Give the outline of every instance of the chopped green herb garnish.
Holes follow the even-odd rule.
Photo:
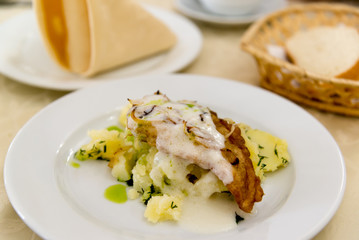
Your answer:
[[[283,157],[282,158],[282,162],[283,164],[287,164],[288,162],[288,160]]]
[[[131,176],[131,179],[127,180],[126,183],[128,186],[133,186],[133,180]]]
[[[79,160],[83,161],[87,159],[87,157],[85,155],[86,151],[83,149],[79,149],[79,151],[75,152],[74,157]]]
[[[171,207],[170,205],[171,209],[173,209],[178,207],[178,206],[174,204],[173,200],[171,203]]]
[[[189,108],[193,108],[195,105],[193,104],[186,104]]]
[[[153,184],[151,184],[150,188],[150,192],[151,194],[155,193],[155,188]]]
[[[235,216],[236,224],[240,223],[239,222],[244,220],[244,218],[240,216],[235,212]]]
[[[260,149],[264,149],[264,147],[262,145],[258,144],[258,148]]]
[[[152,197],[152,196],[161,195],[159,191],[156,191],[156,190],[153,184],[151,184],[151,185],[147,191],[143,193],[142,199],[145,205],[147,205],[149,201]]]
[[[166,186],[167,185],[171,185],[171,180],[165,175],[164,174],[163,180]]]
[[[125,131],[117,126],[111,126],[106,129],[109,131],[115,130],[119,132],[121,132]]]
[[[150,195],[148,196],[146,197],[148,198],[143,198],[143,201],[145,205],[147,205],[152,196]]]
[[[268,158],[265,156],[263,156],[259,154],[258,153],[259,161],[257,165],[258,166],[260,166],[261,163],[264,158]]]
[[[106,142],[107,141],[100,141],[96,144],[93,144],[91,149],[90,150],[82,149],[81,148],[76,152],[74,157],[78,160],[84,161],[88,159],[99,160],[104,160],[108,161],[109,159],[104,158],[102,155],[102,154],[107,152],[107,144],[103,145],[103,148],[97,144],[102,144]]]
[[[260,170],[261,168],[261,170],[265,168],[266,166],[267,165],[263,163],[261,166]]]
[[[274,150],[275,155],[278,157],[277,145],[276,143]]]

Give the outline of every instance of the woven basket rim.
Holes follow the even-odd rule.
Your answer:
[[[276,18],[283,15],[290,14],[294,12],[303,11],[317,10],[324,11],[345,11],[349,13],[354,13],[359,15],[359,8],[352,6],[344,4],[336,3],[310,3],[306,4],[295,4],[291,6],[285,8],[272,13],[260,19],[251,25],[247,31],[243,35],[240,41],[240,45],[242,49],[250,53],[254,56],[258,58],[262,59],[268,62],[276,63],[276,65],[287,68],[290,71],[296,74],[299,74],[318,82],[325,82],[351,86],[359,86],[359,80],[354,80],[339,78],[322,76],[309,72],[302,68],[296,65],[289,62],[273,56],[268,53],[257,48],[251,44],[251,40],[255,37],[260,28],[272,19]]]

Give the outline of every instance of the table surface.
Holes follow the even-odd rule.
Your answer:
[[[3,169],[6,153],[11,141],[22,126],[41,109],[50,103],[69,93],[58,91],[48,90],[24,85],[0,74],[0,177],[0,239],[42,239],[30,229],[26,225],[15,212],[8,199],[4,188]],[[347,183],[343,201],[335,215],[329,223],[314,239],[318,240],[327,239],[359,239],[359,212],[356,208],[359,201],[359,189],[356,184],[359,180],[359,119],[321,112],[314,109],[303,107],[326,127],[336,140],[343,154],[347,171]],[[260,77],[257,68],[255,60],[239,48],[239,40],[248,26],[223,26],[194,21],[200,29],[203,35],[203,48],[197,59],[180,72],[227,78],[258,86]],[[30,7],[17,5],[13,6],[0,7],[0,23]],[[140,0],[147,3],[154,4],[175,11],[172,1],[154,0]]]

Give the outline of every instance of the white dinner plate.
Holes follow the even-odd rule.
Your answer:
[[[19,132],[14,139],[7,153],[4,169],[5,186],[9,198],[16,211],[28,226],[45,239],[157,239],[204,239],[208,240],[215,239],[231,240],[246,239],[307,239],[312,237],[324,227],[335,213],[342,199],[346,181],[345,166],[340,150],[330,133],[313,117],[300,107],[279,96],[259,88],[229,80],[203,76],[175,74],[171,75],[143,76],[109,82],[73,92],[54,102],[35,115]],[[199,104],[208,106],[222,117],[229,117],[238,122],[243,122],[287,140],[292,160],[287,167],[267,176],[262,184],[265,194],[263,200],[255,205],[256,213],[238,224],[237,228],[224,232],[214,233],[209,235],[192,232],[174,223],[149,224],[143,217],[144,205],[138,200],[130,200],[123,204],[115,204],[105,199],[102,194],[107,187],[116,183],[104,161],[84,161],[79,168],[74,168],[71,164],[74,152],[83,144],[89,141],[87,131],[91,129],[102,129],[117,122],[120,109],[127,104],[127,98],[140,98],[157,90],[161,91],[174,100],[198,100]]]
[[[177,35],[177,44],[170,51],[143,60],[88,79],[79,76],[65,71],[55,63],[46,50],[41,37],[35,17],[34,13],[29,10],[8,20],[0,25],[0,72],[14,80],[27,84],[39,87],[58,90],[73,90],[96,84],[110,80],[133,76],[153,74],[161,74],[175,72],[180,70],[192,62],[198,55],[202,47],[202,36],[196,25],[181,15],[152,6],[145,5],[148,11],[164,22]]]
[[[240,15],[228,15],[216,14],[211,12],[204,8],[198,0],[175,0],[175,7],[181,12],[189,17],[206,22],[227,25],[233,25],[248,24],[270,13],[285,7],[287,4],[287,0],[263,0],[257,10],[251,13]]]

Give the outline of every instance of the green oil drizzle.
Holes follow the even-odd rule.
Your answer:
[[[75,168],[79,168],[80,166],[80,164],[76,162],[72,161],[70,161],[70,165]]]
[[[127,199],[126,186],[125,186],[121,184],[117,184],[111,186],[106,189],[104,195],[107,200],[117,203],[123,203],[127,201]]]

